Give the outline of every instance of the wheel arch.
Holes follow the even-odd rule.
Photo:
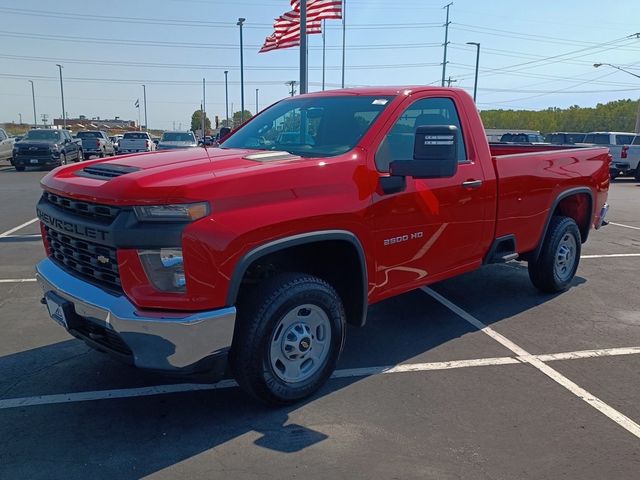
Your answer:
[[[246,253],[235,265],[227,294],[227,305],[235,305],[241,293],[241,287],[252,267],[260,266],[261,262],[284,260],[289,271],[299,270],[318,275],[334,287],[343,301],[348,323],[359,326],[365,325],[368,304],[367,291],[368,280],[366,260],[363,247],[357,236],[351,232],[344,230],[325,230],[305,233],[282,238],[257,247]],[[324,258],[322,254],[332,256],[331,259]],[[339,264],[342,269],[331,268]]]
[[[576,187],[564,191],[559,194],[554,201],[549,211],[544,227],[543,231],[536,248],[530,255],[530,260],[537,260],[539,256],[546,237],[551,220],[554,215],[560,214],[574,219],[580,231],[582,244],[586,242],[589,234],[594,205],[593,194],[592,190],[587,187]]]

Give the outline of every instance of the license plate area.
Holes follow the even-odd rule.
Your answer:
[[[50,317],[67,330],[69,327],[69,321],[72,319],[74,312],[73,304],[60,296],[54,292],[49,291],[45,293],[44,299],[45,297],[46,304]]]
[[[38,164],[39,162],[39,160],[37,159],[30,159],[30,163],[33,164]]]

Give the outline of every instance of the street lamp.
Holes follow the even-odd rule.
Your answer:
[[[62,65],[58,64],[55,65],[59,68],[60,87],[61,89],[62,115],[63,113],[63,126],[65,130],[67,125],[66,122],[66,114],[64,102],[64,92],[63,88],[62,69]]]
[[[596,63],[592,65],[596,68],[605,65],[624,72],[629,74],[637,78],[640,78],[640,75],[636,74],[618,66],[608,63]],[[640,99],[638,102],[638,109],[636,119],[635,129],[635,133],[640,133]]]
[[[225,79],[225,97],[226,117],[226,127],[229,127],[229,111],[228,90],[228,71],[224,71]]]
[[[475,75],[474,88],[473,97],[475,103],[477,95],[478,75],[479,63],[480,47],[480,43],[476,42],[465,42],[469,45],[475,45],[476,47],[476,56]]]
[[[143,101],[144,105],[145,123],[145,130],[147,130],[149,129],[148,125],[147,112],[146,91],[146,85],[142,84],[143,90]]]
[[[34,127],[37,127],[37,122],[36,105],[35,100],[34,83],[32,80],[28,80],[29,83],[31,83],[32,95],[33,105],[34,123]]]
[[[241,94],[241,106],[240,123],[242,124],[244,120],[244,84],[243,51],[243,24],[247,19],[240,17],[238,20],[237,25],[239,26],[240,40],[240,72]]]

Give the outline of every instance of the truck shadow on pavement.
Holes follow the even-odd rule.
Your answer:
[[[333,379],[313,398],[292,406],[274,409],[255,403],[237,388],[14,408],[0,410],[0,478],[108,478],[135,479],[173,467],[168,476],[175,476],[184,466],[179,463],[197,456],[204,458],[203,471],[216,472],[210,478],[234,477],[234,465],[242,464],[246,471],[261,472],[265,454],[249,454],[255,447],[280,454],[292,455],[330,439],[336,425],[347,425],[350,421],[342,402],[376,402],[364,383],[357,389],[349,390],[367,377]],[[415,291],[371,306],[367,327],[360,329],[348,327],[347,342],[338,369],[392,365],[409,362],[442,361],[504,355],[510,352],[497,353],[492,342],[483,343],[484,335],[472,336],[474,328],[423,292]],[[0,358],[0,399],[73,392],[126,388],[177,383],[174,378],[144,372],[118,364],[74,339]],[[494,323],[549,301],[554,295],[540,295],[530,284],[525,270],[518,263],[491,267],[438,284],[434,288],[448,298],[465,297],[468,302],[486,304],[483,321]],[[583,279],[576,277],[575,284],[584,283]],[[458,344],[446,350],[440,346]]]

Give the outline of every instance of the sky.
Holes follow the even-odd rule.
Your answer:
[[[60,88],[57,63],[63,65],[65,105],[69,117],[138,119],[137,99],[143,104],[143,83],[146,87],[149,128],[158,129],[188,129],[192,112],[200,107],[203,77],[206,83],[207,115],[225,117],[224,70],[229,70],[229,109],[240,111],[240,61],[238,17],[244,17],[245,108],[255,113],[257,88],[259,110],[289,94],[286,81],[298,80],[299,48],[257,53],[272,28],[273,19],[290,9],[288,0],[77,0],[0,0],[0,122],[34,122],[30,79],[34,82],[37,115],[47,114],[50,120],[61,116]],[[452,85],[473,92],[476,47],[465,42],[481,43],[477,102],[480,109],[542,109],[575,105],[586,107],[614,100],[640,97],[640,79],[608,66],[593,68],[593,63],[611,63],[640,76],[640,40],[632,35],[640,31],[640,13],[634,0],[620,0],[607,4],[590,0],[518,2],[502,1],[455,0],[450,8],[449,42],[446,76],[451,77]],[[446,0],[346,0],[346,86],[441,84]],[[342,22],[326,21],[326,89],[340,88],[341,77]],[[309,35],[309,91],[321,90],[322,35]]]

